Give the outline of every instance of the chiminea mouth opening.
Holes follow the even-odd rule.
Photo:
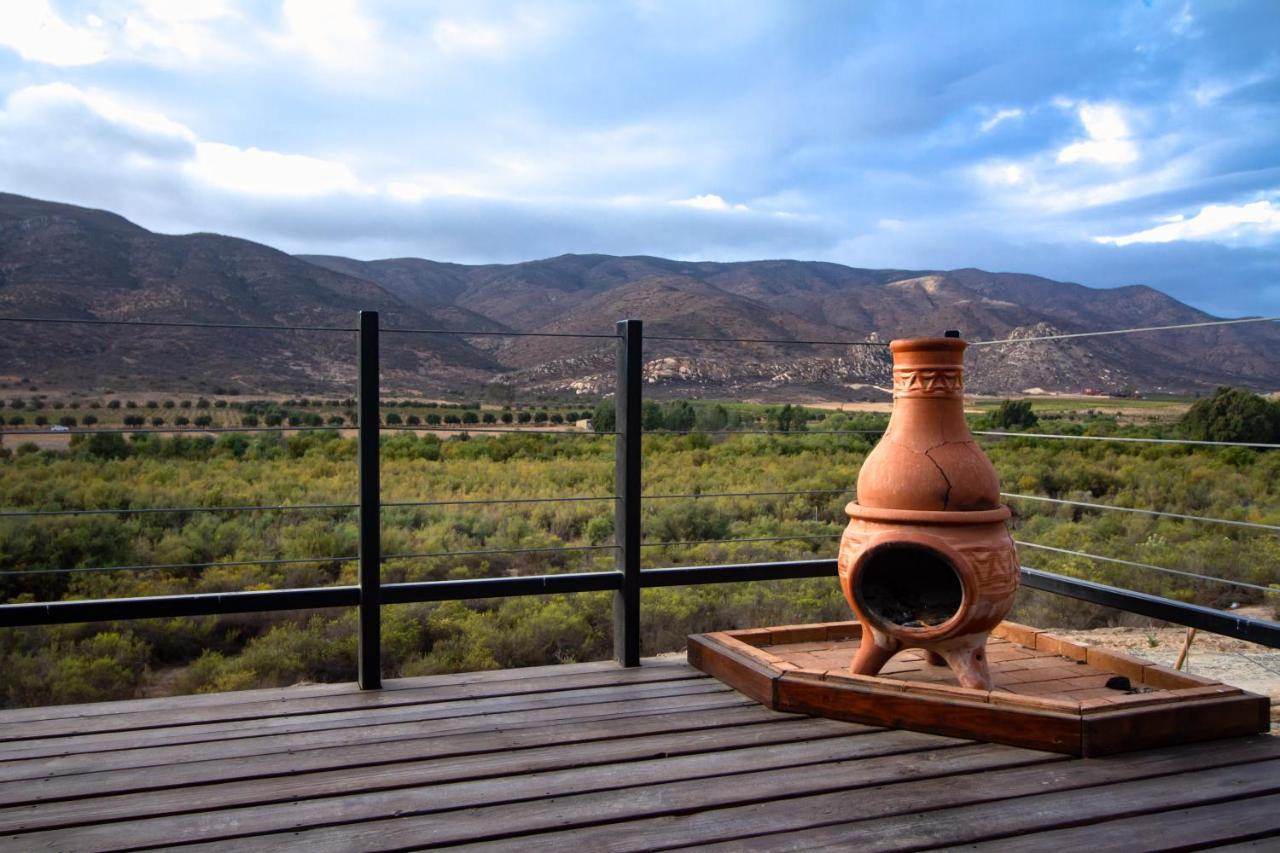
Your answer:
[[[941,626],[950,620],[960,611],[964,597],[963,585],[959,575],[949,559],[934,549],[906,542],[880,546],[866,557],[856,578],[856,596],[869,614],[885,625],[910,630],[928,630]]]

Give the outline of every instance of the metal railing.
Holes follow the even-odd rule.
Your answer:
[[[362,311],[357,327],[294,327],[290,330],[357,333],[358,374],[357,425],[358,499],[356,503],[60,510],[19,510],[0,512],[0,518],[102,514],[322,510],[356,511],[359,519],[357,555],[169,565],[163,568],[266,564],[358,562],[356,585],[0,605],[0,628],[87,622],[345,607],[358,608],[358,682],[366,690],[381,686],[381,607],[394,604],[587,592],[613,592],[613,657],[626,667],[640,664],[641,592],[649,588],[837,576],[836,559],[641,568],[641,548],[692,544],[833,539],[840,534],[803,534],[678,542],[643,542],[641,526],[642,503],[649,500],[842,494],[841,489],[643,495],[641,471],[643,330],[640,320],[619,321],[615,334],[523,333],[418,329],[380,329],[378,312]],[[550,430],[473,426],[382,426],[379,418],[379,334],[400,334],[491,335],[598,338],[616,341],[616,430],[586,435],[614,437],[614,495],[474,500],[381,501],[380,432],[394,430],[581,434]],[[439,551],[422,554],[383,553],[381,513],[384,508],[564,501],[614,501],[614,544],[532,548]],[[1024,586],[1273,647],[1280,647],[1280,625],[1120,588],[1022,567]],[[613,550],[613,570],[528,576],[386,583],[381,581],[381,566],[390,559],[590,550]],[[1010,498],[1071,504],[1087,510],[1107,509],[1270,529],[1275,526],[1061,500],[1046,497],[1008,494]],[[982,436],[1160,443],[1221,444],[1163,439],[974,431]],[[11,575],[155,568],[126,566],[32,570],[0,573]],[[266,325],[155,323],[123,324],[231,329],[274,329]],[[790,436],[877,435],[881,430],[822,430],[781,433]],[[168,429],[86,430],[74,432],[182,432]],[[883,347],[878,341],[800,342]],[[193,432],[249,432],[256,428],[197,428]],[[711,430],[727,434],[774,434],[776,430]],[[654,339],[740,342],[733,339],[676,338],[664,336]],[[257,428],[290,431],[341,427],[280,427]],[[30,318],[0,318],[4,322],[49,322]],[[1278,445],[1244,444],[1257,449],[1272,449]],[[1102,561],[1112,558],[1072,552]],[[1204,580],[1224,580],[1196,573]]]

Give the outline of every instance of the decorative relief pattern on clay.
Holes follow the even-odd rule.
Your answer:
[[[984,593],[993,596],[1001,596],[1012,592],[1017,589],[1020,570],[1016,550],[1012,545],[997,548],[985,547],[962,549],[962,553],[973,568]]]
[[[894,368],[894,397],[949,397],[961,395],[963,391],[962,371],[958,368]]]

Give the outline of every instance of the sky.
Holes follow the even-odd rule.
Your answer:
[[[357,2],[353,0],[23,0],[0,3],[0,190],[111,210],[164,234],[213,230],[289,250],[370,258],[412,256],[467,263],[514,262],[578,251],[713,260],[791,258],[879,268],[1013,270],[1100,287],[1145,283],[1217,315],[1280,314],[1280,2],[1126,0],[1033,2],[609,0],[605,2]]]

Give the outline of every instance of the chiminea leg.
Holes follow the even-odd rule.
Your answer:
[[[854,674],[874,676],[901,648],[901,643],[896,639],[884,634],[869,626],[864,626],[861,642],[850,666],[850,672]]]
[[[987,633],[980,633],[954,639],[938,650],[958,679],[960,686],[967,688],[983,690],[991,690],[993,685],[985,653]]]

